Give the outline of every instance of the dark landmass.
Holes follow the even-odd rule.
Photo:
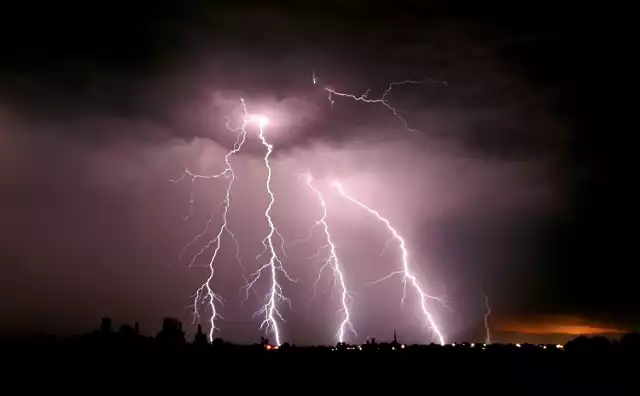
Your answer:
[[[381,344],[374,339],[362,345],[339,344],[335,346],[300,347],[284,344],[279,347],[270,344],[266,338],[253,345],[235,345],[216,338],[211,344],[200,328],[192,342],[186,341],[181,322],[172,318],[166,318],[161,331],[153,338],[140,335],[136,326],[123,325],[117,332],[112,330],[110,320],[104,318],[101,329],[89,334],[71,337],[39,336],[27,338],[5,338],[0,341],[4,383],[19,383],[21,394],[33,391],[61,392],[105,390],[121,393],[136,393],[135,389],[164,394],[176,385],[183,393],[190,389],[211,394],[258,392],[269,394],[316,394],[320,392],[343,393],[377,392],[450,393],[485,392],[511,394],[543,391],[553,394],[610,392],[615,389],[637,392],[640,363],[640,333],[627,334],[619,342],[600,337],[579,337],[563,345],[507,345],[501,344],[405,345],[395,340]]]

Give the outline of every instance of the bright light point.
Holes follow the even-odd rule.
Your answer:
[[[401,346],[402,350],[403,349],[407,346],[403,344]]]
[[[269,122],[269,118],[263,115],[255,114],[253,115],[249,115],[249,122],[255,123],[262,127],[266,126]]]
[[[516,347],[520,348],[521,346],[522,345],[518,343],[517,342]]]
[[[475,347],[475,343],[471,343],[470,346],[471,348]]]
[[[563,349],[563,345],[559,344],[555,346],[557,347],[555,348],[559,349]]]
[[[457,345],[454,343],[452,343],[451,346],[454,347]]]

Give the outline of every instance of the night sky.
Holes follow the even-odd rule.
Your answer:
[[[274,2],[268,7],[239,2],[140,2],[96,1],[81,5],[62,2],[5,6],[0,15],[0,328],[1,334],[74,333],[92,330],[104,315],[118,323],[140,321],[142,332],[156,333],[164,316],[174,316],[191,324],[190,297],[207,276],[206,257],[190,269],[189,260],[206,242],[191,247],[180,260],[182,248],[200,232],[224,195],[224,180],[194,182],[194,204],[189,219],[190,182],[172,183],[187,168],[200,173],[218,173],[235,138],[224,122],[238,123],[241,96],[250,110],[270,115],[267,136],[274,145],[274,218],[289,247],[283,261],[297,282],[283,284],[294,310],[284,308],[283,340],[298,343],[333,343],[338,320],[338,297],[328,277],[320,279],[317,297],[309,302],[318,264],[309,259],[323,242],[320,233],[297,245],[322,212],[298,175],[310,170],[327,199],[330,225],[355,296],[352,307],[359,342],[367,336],[389,337],[395,327],[407,342],[431,342],[411,296],[400,310],[401,278],[367,286],[398,266],[398,249],[389,244],[383,226],[332,192],[329,181],[339,179],[350,192],[388,217],[404,236],[421,279],[433,293],[446,298],[448,306],[432,305],[449,340],[483,340],[484,291],[490,297],[495,342],[528,339],[563,340],[581,333],[612,333],[640,328],[634,239],[638,198],[634,188],[637,68],[634,57],[637,28],[630,12],[611,3],[572,6],[530,1],[520,2]],[[252,128],[247,146],[233,161],[237,179],[228,220],[239,241],[243,264],[250,273],[263,264],[260,242],[267,232],[264,151]],[[225,238],[213,284],[225,300],[219,336],[237,342],[256,342],[261,318],[251,316],[262,304],[253,292],[244,301],[243,282],[231,239]],[[384,107],[335,97],[331,107],[324,87],[358,95],[371,88],[370,97],[379,97],[391,81],[427,78],[434,82],[395,88],[388,98],[416,132],[410,132]],[[268,285],[260,283],[255,291],[261,299]]]

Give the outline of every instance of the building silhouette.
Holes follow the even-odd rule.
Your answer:
[[[183,344],[186,342],[185,337],[185,333],[182,329],[182,322],[175,318],[169,317],[164,319],[162,329],[157,336],[157,340],[168,344]]]
[[[195,333],[193,344],[197,346],[203,346],[208,345],[207,337],[202,331],[202,326],[198,323],[197,331],[196,335]]]
[[[101,321],[100,332],[103,333],[107,334],[108,333],[112,333],[112,323],[111,319],[107,317],[103,317]]]

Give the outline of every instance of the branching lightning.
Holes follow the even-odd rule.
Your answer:
[[[428,79],[416,80],[406,80],[395,82],[391,82],[388,87],[383,93],[381,97],[374,99],[367,97],[372,89],[367,89],[364,93],[359,96],[340,92],[337,91],[332,88],[326,87],[325,89],[328,93],[328,100],[332,108],[335,102],[333,96],[345,97],[354,100],[366,103],[373,103],[382,105],[392,112],[395,118],[402,122],[407,131],[416,132],[419,130],[410,128],[407,120],[400,115],[397,109],[390,104],[387,100],[387,97],[391,92],[395,86],[411,84],[423,84],[429,82],[440,83],[447,87],[447,82],[426,78]],[[315,85],[316,82],[316,77],[314,72],[313,79]]]
[[[278,273],[283,274],[289,281],[296,282],[286,272],[279,257],[274,244],[274,235],[280,237],[282,253],[286,255],[284,248],[284,239],[277,229],[271,215],[271,210],[276,198],[271,188],[272,171],[269,160],[274,147],[268,143],[264,135],[264,128],[269,121],[266,117],[248,114],[244,99],[241,99],[245,117],[240,127],[235,129],[230,128],[227,121],[227,128],[231,131],[239,131],[238,136],[232,149],[224,156],[225,169],[218,174],[210,175],[202,175],[196,174],[186,169],[180,178],[172,182],[177,183],[187,178],[191,179],[192,184],[198,179],[217,179],[223,177],[229,179],[224,199],[221,204],[223,206],[222,223],[215,237],[210,241],[191,258],[190,266],[194,266],[200,256],[204,254],[213,245],[214,250],[208,265],[210,271],[207,279],[195,293],[193,307],[195,321],[200,319],[199,305],[207,304],[212,312],[209,321],[209,338],[212,342],[216,329],[215,320],[220,317],[218,306],[223,304],[222,297],[213,291],[212,284],[215,273],[215,261],[221,246],[221,240],[224,233],[228,234],[234,242],[236,247],[236,256],[245,276],[244,268],[240,260],[239,245],[234,233],[228,227],[227,215],[231,202],[231,189],[236,178],[230,160],[231,156],[240,151],[247,137],[247,127],[250,122],[258,125],[259,131],[258,137],[267,150],[264,159],[265,166],[267,170],[266,188],[269,196],[269,203],[266,209],[265,214],[269,227],[268,235],[262,240],[265,250],[257,258],[268,252],[270,256],[269,261],[252,274],[250,281],[245,278],[245,287],[247,294],[262,275],[264,271],[269,270],[271,277],[270,290],[266,297],[267,301],[256,314],[264,314],[265,317],[260,327],[272,330],[277,345],[281,344],[280,332],[278,320],[285,321],[278,309],[278,302],[284,301],[290,304],[290,300],[284,296],[278,280]],[[205,229],[186,245],[181,252],[181,258],[185,251],[209,233],[215,210],[214,210],[207,221]],[[188,219],[191,215],[193,203],[193,194],[191,191],[189,202],[190,206]]]
[[[423,291],[417,280],[416,276],[412,274],[409,263],[409,255],[405,241],[391,224],[388,219],[384,218],[380,213],[347,194],[341,183],[335,181],[334,185],[343,197],[362,208],[375,217],[384,224],[393,237],[398,242],[401,252],[403,269],[392,273],[376,282],[388,279],[395,275],[403,275],[404,289],[401,305],[404,303],[407,282],[410,282],[420,297],[421,307],[426,323],[433,331],[442,345],[446,344],[444,338],[427,307],[428,300],[435,300],[441,303],[445,303],[440,298],[429,295]]]
[[[324,270],[328,267],[332,269],[335,283],[339,284],[341,299],[341,308],[339,311],[342,315],[342,320],[338,328],[336,335],[338,342],[343,343],[345,339],[345,333],[348,328],[355,336],[357,334],[351,320],[351,316],[349,310],[349,301],[352,297],[346,285],[345,277],[341,267],[341,263],[337,255],[336,246],[332,239],[327,222],[327,206],[322,193],[313,186],[313,178],[311,174],[307,174],[306,180],[306,184],[317,197],[322,209],[322,215],[320,219],[316,221],[310,231],[309,238],[316,227],[321,226],[327,243],[319,248],[316,256],[320,257],[324,249],[328,250],[327,254],[319,271],[314,286],[313,298],[315,296],[318,283]]]
[[[209,306],[211,313],[209,321],[209,340],[213,341],[214,333],[217,329],[215,322],[216,318],[221,317],[216,304],[223,304],[222,297],[213,290],[212,283],[215,272],[215,261],[221,246],[221,239],[225,232],[231,237],[236,246],[236,257],[244,273],[244,268],[240,260],[239,251],[239,245],[234,233],[229,229],[227,217],[229,208],[231,204],[231,192],[233,184],[236,178],[230,161],[231,157],[241,149],[246,139],[247,134],[246,129],[248,118],[246,118],[240,127],[235,129],[230,128],[228,121],[226,126],[231,131],[238,131],[238,136],[233,147],[224,157],[225,167],[222,172],[212,175],[202,175],[196,174],[186,169],[181,177],[173,182],[177,183],[186,178],[190,178],[192,184],[198,179],[217,179],[221,177],[228,178],[229,182],[225,191],[225,197],[221,204],[223,206],[222,223],[215,237],[208,242],[200,251],[193,256],[189,266],[193,266],[201,255],[212,246],[215,246],[208,264],[209,270],[209,275],[205,282],[198,288],[193,297],[194,322],[200,319],[199,304],[205,304]],[[186,245],[181,254],[181,258],[187,249],[208,233],[215,211],[212,211],[204,230]],[[190,197],[190,215],[192,211],[193,197],[191,192]],[[242,104],[246,114],[246,108],[243,99]]]
[[[261,277],[264,271],[269,271],[271,276],[270,290],[266,297],[266,302],[256,313],[256,315],[264,315],[264,319],[261,324],[260,329],[271,330],[274,336],[276,345],[281,345],[281,338],[278,320],[285,321],[282,315],[278,308],[278,302],[284,302],[288,303],[291,309],[291,301],[283,293],[282,287],[278,280],[278,274],[281,274],[291,282],[296,282],[288,274],[284,268],[278,254],[273,240],[275,235],[279,236],[284,247],[284,240],[278,231],[271,216],[271,210],[275,200],[275,196],[271,188],[272,170],[270,165],[269,158],[273,150],[273,145],[268,143],[264,135],[264,128],[269,121],[264,117],[256,116],[250,116],[249,120],[258,124],[259,128],[259,138],[263,145],[267,150],[264,158],[264,162],[267,172],[266,188],[270,199],[267,207],[265,213],[269,228],[269,232],[262,242],[270,256],[269,261],[258,269],[251,277],[251,281],[246,284],[247,297],[249,291]]]
[[[227,122],[227,129],[238,134],[232,149],[224,157],[225,168],[220,172],[212,175],[201,175],[186,169],[180,178],[171,182],[177,183],[190,178],[189,213],[187,219],[193,215],[193,186],[198,179],[228,179],[224,198],[220,204],[213,207],[204,229],[187,243],[180,254],[180,258],[195,245],[211,234],[213,238],[192,256],[188,266],[196,266],[202,256],[213,249],[208,262],[209,275],[193,296],[193,307],[194,322],[200,320],[202,310],[208,306],[210,312],[208,338],[213,341],[216,330],[216,319],[221,318],[220,311],[223,304],[223,298],[214,291],[213,284],[218,254],[221,248],[223,235],[228,235],[235,243],[236,257],[245,280],[244,288],[248,299],[249,291],[256,293],[255,285],[262,278],[268,278],[269,288],[262,306],[253,315],[262,317],[260,328],[272,334],[276,345],[282,344],[281,325],[285,320],[281,312],[283,301],[292,309],[291,300],[284,295],[282,281],[296,282],[284,268],[281,256],[286,256],[285,241],[277,228],[272,215],[272,210],[276,198],[272,189],[272,170],[270,159],[274,147],[265,136],[265,128],[269,121],[265,116],[249,114],[245,102],[241,97],[244,116],[242,123],[238,128],[231,128]],[[258,126],[258,137],[266,151],[262,160],[267,172],[265,185],[268,196],[268,202],[264,214],[268,227],[267,235],[262,239],[263,250],[255,259],[260,259],[264,254],[269,259],[247,278],[241,260],[238,240],[228,225],[228,213],[231,206],[231,193],[236,178],[231,161],[232,157],[241,150],[247,138],[249,124]],[[306,185],[316,196],[322,209],[322,215],[311,228],[309,238],[316,227],[321,227],[326,243],[319,248],[315,257],[323,262],[314,284],[314,298],[318,283],[324,271],[331,270],[333,277],[333,285],[340,290],[340,323],[335,334],[340,343],[344,342],[348,331],[356,335],[349,308],[352,296],[347,286],[342,264],[337,255],[336,248],[327,221],[327,206],[322,194],[314,185],[312,176],[307,174]],[[421,307],[426,323],[437,337],[440,343],[444,345],[444,338],[427,306],[430,299],[445,304],[441,299],[425,293],[410,268],[409,257],[405,242],[388,220],[374,210],[347,194],[340,183],[335,184],[342,196],[364,209],[384,224],[392,236],[383,247],[381,255],[392,241],[397,242],[402,253],[402,269],[391,273],[374,283],[383,281],[397,275],[402,275],[404,288],[401,304],[405,301],[407,284],[411,285],[420,297]],[[403,123],[406,130],[415,131],[393,106],[388,101],[388,97],[395,86],[431,82],[447,83],[429,79],[392,82],[379,98],[369,98],[370,89],[360,96],[339,92],[327,87],[329,103],[333,106],[335,97],[342,97],[361,102],[381,104]],[[212,229],[218,208],[222,208],[220,228]],[[487,329],[487,343],[491,343],[488,325],[489,306],[486,298],[487,313],[484,324]],[[313,83],[317,85],[320,81],[313,71]],[[274,239],[279,238],[279,244]]]

